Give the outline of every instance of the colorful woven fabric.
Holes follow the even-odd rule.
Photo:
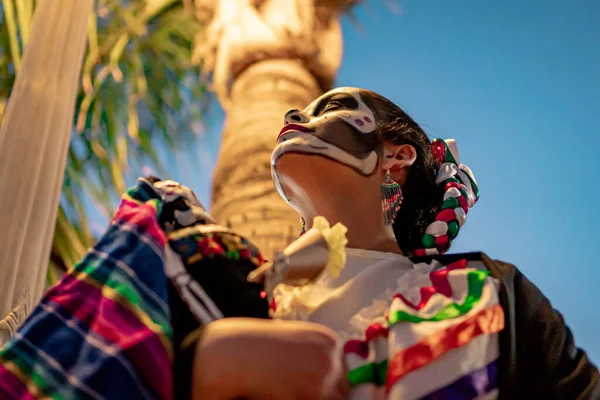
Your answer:
[[[504,327],[504,313],[500,305],[494,281],[488,275],[488,271],[470,267],[465,260],[423,273],[413,272],[414,276],[405,278],[413,281],[407,289],[396,294],[384,321],[379,318],[368,327],[363,338],[357,338],[346,341],[344,349],[349,370],[348,379],[355,389],[356,398],[360,398],[362,385],[372,393],[373,385],[380,388],[381,396],[392,399],[434,399],[438,398],[471,399],[494,391],[497,387],[495,363],[499,355],[498,334]]]
[[[168,281],[163,271],[166,237],[157,220],[161,202],[150,185],[142,183],[123,197],[121,204],[107,231],[85,258],[64,276],[60,282],[46,293],[39,306],[35,309],[15,336],[0,350],[0,392],[8,394],[8,399],[18,399],[51,397],[55,399],[171,399],[173,390],[171,364],[173,350],[171,341],[172,333],[168,303]]]
[[[184,263],[193,263],[201,260],[205,258],[225,258],[231,260],[247,260],[256,265],[260,265],[265,262],[258,250],[247,239],[232,232],[225,228],[210,226],[211,227],[194,226],[177,231],[168,235],[169,241],[173,249],[177,251]]]
[[[123,195],[121,203],[105,234],[74,269],[70,270],[57,285],[50,289],[16,334],[0,351],[0,398],[4,400],[49,398],[58,399],[173,399],[174,376],[172,371],[175,338],[188,332],[175,332],[170,308],[173,292],[179,294],[197,321],[184,323],[191,329],[200,324],[222,317],[222,313],[188,272],[188,261],[214,257],[249,260],[257,265],[263,261],[255,248],[245,240],[214,224],[192,191],[174,182],[140,179],[136,186]]]

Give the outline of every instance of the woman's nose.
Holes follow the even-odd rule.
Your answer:
[[[299,110],[295,109],[290,109],[285,115],[284,120],[284,124],[297,123],[295,124],[301,123],[305,123],[309,122],[310,118],[305,114]]]

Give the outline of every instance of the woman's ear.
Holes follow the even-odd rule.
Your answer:
[[[383,159],[381,164],[381,168],[386,171],[388,170],[394,172],[410,166],[415,162],[417,154],[415,148],[411,145],[408,144],[396,145],[385,141],[383,151]]]

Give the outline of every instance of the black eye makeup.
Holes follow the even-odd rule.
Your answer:
[[[317,116],[326,111],[341,109],[346,109],[353,110],[359,107],[358,101],[351,95],[346,93],[335,93],[328,97],[322,99],[316,107],[313,113],[313,116]]]

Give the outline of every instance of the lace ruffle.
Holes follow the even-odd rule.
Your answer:
[[[412,269],[407,271],[397,280],[395,285],[387,289],[372,300],[371,304],[362,308],[351,317],[346,328],[338,332],[344,340],[363,338],[366,330],[373,322],[378,322],[387,327],[387,314],[396,293],[401,293],[410,300],[417,301],[420,296],[419,287],[430,285],[429,273],[442,265],[434,260],[431,264],[420,263],[414,265]],[[316,305],[315,300],[325,296],[319,296],[320,292],[325,294],[330,291],[328,284],[332,277],[328,274],[321,274],[320,278],[311,284],[299,287],[280,285],[275,288],[274,297],[276,304],[276,310],[272,311],[271,316],[276,319],[299,320],[308,320]]]
[[[431,264],[421,263],[414,265],[412,269],[404,273],[396,282],[395,287],[386,289],[382,295],[374,299],[371,304],[360,309],[350,320],[346,328],[339,333],[343,340],[358,339],[363,339],[367,328],[374,323],[379,323],[386,327],[388,326],[387,316],[393,300],[396,293],[401,293],[409,299],[414,300],[418,299],[420,295],[419,288],[430,284],[429,274],[435,269],[441,267],[440,263],[434,260]]]

